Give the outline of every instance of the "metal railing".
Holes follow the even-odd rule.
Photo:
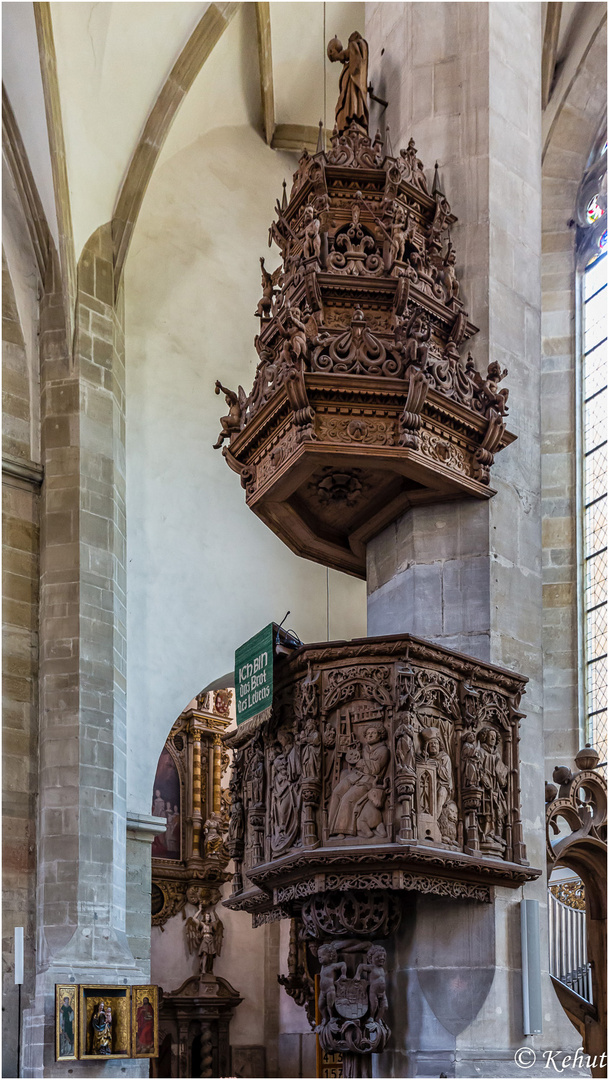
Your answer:
[[[559,900],[549,890],[549,924],[550,974],[587,1001],[592,1003],[592,986],[591,967],[587,959],[586,920],[585,911],[568,906]]]

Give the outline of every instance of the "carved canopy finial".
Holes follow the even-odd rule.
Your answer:
[[[339,85],[339,96],[335,111],[337,135],[341,135],[353,125],[357,125],[367,136],[368,132],[369,116],[367,99],[368,87],[368,44],[358,31],[354,31],[350,36],[345,50],[336,35],[328,44],[327,55],[331,62],[340,61],[343,65]]]

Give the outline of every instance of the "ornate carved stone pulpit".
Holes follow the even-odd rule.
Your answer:
[[[231,823],[226,844],[235,863],[232,894],[225,905],[252,913],[254,924],[278,918],[294,918],[292,975],[282,980],[288,991],[314,1015],[313,980],[318,975],[318,1032],[322,1049],[350,1056],[383,1051],[388,1035],[383,943],[399,925],[402,893],[413,890],[451,898],[491,902],[493,884],[515,887],[540,875],[527,863],[520,816],[518,748],[521,697],[527,680],[506,671],[406,635],[303,646],[278,663],[271,719],[247,721],[224,739],[233,750]]]
[[[289,198],[285,190],[268,236],[279,248],[282,263],[270,274],[261,258],[263,292],[257,311],[261,327],[255,339],[258,361],[252,392],[230,390],[217,382],[216,393],[224,392],[229,408],[218,441],[229,465],[240,475],[248,505],[295,553],[358,576],[365,576],[365,543],[411,506],[464,496],[491,497],[490,470],[495,454],[515,439],[504,426],[508,393],[498,385],[508,372],[494,360],[482,376],[466,346],[477,330],[464,307],[455,270],[457,255],[449,234],[456,219],[435,175],[431,190],[412,138],[407,147],[394,154],[388,137],[370,139],[360,85],[366,77],[367,45],[359,35],[353,35],[346,50],[335,39],[328,48],[330,59],[344,63],[336,127],[327,149],[321,131],[317,154],[302,153]]]

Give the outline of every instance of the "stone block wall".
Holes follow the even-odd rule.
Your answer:
[[[25,980],[22,992],[22,1005],[27,1005],[34,988],[35,959],[36,819],[38,728],[38,583],[39,561],[39,486],[42,472],[32,458],[31,386],[26,347],[10,271],[3,251],[2,283],[3,313],[3,475],[2,479],[3,561],[2,605],[3,609],[3,895],[2,966],[3,1014],[2,1039],[4,1076],[16,1075],[19,1020],[18,990],[14,983],[14,927],[24,927],[25,957]]]

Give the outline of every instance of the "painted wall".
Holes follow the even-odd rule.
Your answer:
[[[251,388],[257,357],[252,342],[259,325],[253,315],[260,293],[259,256],[266,255],[269,267],[277,265],[276,254],[267,252],[267,231],[284,176],[289,180],[297,162],[294,156],[270,151],[251,125],[259,123],[260,98],[253,4],[243,6],[213,51],[176,118],[144,201],[126,268],[128,620],[129,809],[147,814],[156,761],[173,720],[187,701],[211,681],[233,670],[234,648],[271,620],[281,621],[290,608],[288,623],[305,642],[327,638],[326,568],[295,557],[246,507],[239,481],[213,447],[225,401],[213,393],[215,378],[232,387]],[[329,576],[331,637],[351,637],[365,634],[365,585],[333,571]]]

